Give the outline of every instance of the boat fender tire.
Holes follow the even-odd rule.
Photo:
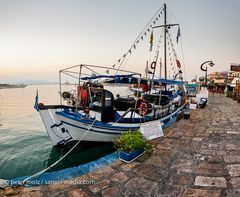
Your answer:
[[[143,116],[146,115],[147,111],[147,103],[145,102],[141,102],[140,106],[139,107],[139,115]]]
[[[70,92],[65,91],[62,93],[62,97],[65,99],[69,99],[71,95]]]
[[[69,106],[73,106],[75,103],[75,101],[71,99],[69,99],[68,98],[67,103]]]

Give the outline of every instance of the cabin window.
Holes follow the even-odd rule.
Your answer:
[[[105,107],[111,107],[112,105],[112,94],[109,92],[105,92]]]

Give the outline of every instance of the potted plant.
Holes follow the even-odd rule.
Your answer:
[[[113,143],[114,143],[114,147],[118,149],[118,151],[119,159],[128,163],[132,162],[133,161],[140,156],[146,151],[150,151],[152,148],[152,147],[147,140],[142,134],[140,131],[130,131],[125,133],[124,133],[116,139],[115,140]]]

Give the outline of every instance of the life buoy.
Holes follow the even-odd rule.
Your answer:
[[[142,101],[140,104],[139,109],[139,115],[143,116],[146,115],[147,111],[147,106],[146,102]]]
[[[154,61],[152,62],[150,67],[152,68],[150,69],[155,69],[156,65],[156,61]]]

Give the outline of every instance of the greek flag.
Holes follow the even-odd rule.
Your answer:
[[[38,111],[39,111],[38,106],[38,91],[37,89],[35,100],[34,108]]]
[[[179,37],[181,36],[180,30],[180,27],[178,25],[178,30],[176,40],[178,44]]]

